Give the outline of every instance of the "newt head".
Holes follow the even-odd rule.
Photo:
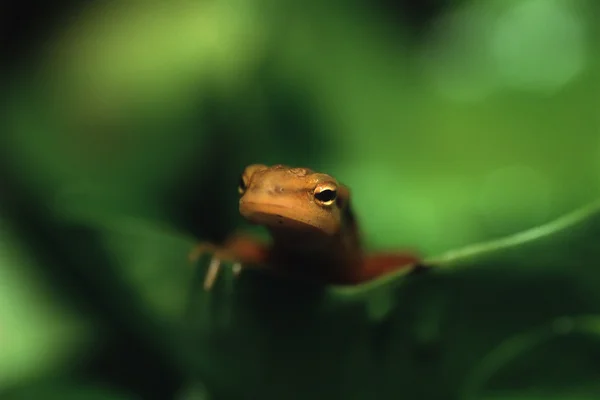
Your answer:
[[[293,168],[283,165],[268,166],[260,164],[254,164],[246,167],[241,177],[238,190],[240,194],[239,209],[242,216],[251,222],[273,229],[301,233],[318,233],[330,236],[338,234],[344,225],[342,219],[349,200],[349,190],[334,178],[326,174],[318,173],[306,168]]]

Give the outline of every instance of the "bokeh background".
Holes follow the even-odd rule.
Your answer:
[[[0,389],[24,386],[76,369],[81,376],[151,398],[169,398],[179,389],[182,374],[123,323],[127,289],[118,285],[119,269],[98,267],[93,225],[114,218],[147,223],[194,240],[219,241],[244,224],[237,212],[237,182],[244,165],[256,162],[305,166],[332,174],[351,187],[354,205],[369,249],[414,248],[428,256],[540,225],[597,198],[600,187],[599,49],[599,3],[589,0],[296,1],[242,0],[176,1],[164,2],[143,1],[50,2],[2,11],[2,108],[0,256]],[[137,290],[165,305],[182,287],[159,290],[163,275],[147,277],[141,268]]]

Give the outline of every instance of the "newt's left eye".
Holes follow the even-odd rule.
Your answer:
[[[337,189],[330,187],[317,187],[314,192],[314,197],[317,202],[323,205],[328,206],[334,203],[337,197]]]
[[[238,186],[238,193],[241,195],[243,195],[247,188],[247,186],[243,176],[240,179]]]

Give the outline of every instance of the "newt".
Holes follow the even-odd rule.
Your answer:
[[[365,282],[403,268],[418,267],[420,259],[416,255],[409,253],[366,254],[363,249],[357,220],[351,206],[349,189],[330,175],[319,173],[307,168],[294,168],[283,165],[268,166],[254,163],[245,168],[238,185],[240,214],[251,223],[266,227],[272,239],[270,244],[261,242],[250,236],[237,234],[231,237],[220,247],[207,243],[201,243],[194,248],[189,256],[191,262],[195,262],[204,252],[213,252],[212,259],[204,283],[204,289],[209,290],[215,282],[221,262],[225,260],[234,261],[234,272],[239,273],[245,265],[262,265],[279,272],[326,284],[352,285]]]

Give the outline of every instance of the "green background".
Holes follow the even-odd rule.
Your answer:
[[[12,59],[2,76],[2,115],[0,203],[0,396],[39,396],[117,398],[120,394],[137,398],[277,398],[538,399],[591,399],[600,397],[600,349],[598,345],[597,244],[600,221],[593,205],[548,230],[453,257],[448,252],[536,227],[594,201],[598,196],[600,162],[597,3],[581,0],[439,1],[427,12],[414,7],[397,8],[386,2],[178,1],[168,2],[104,2],[60,8],[32,33],[28,49]],[[431,274],[395,277],[358,289],[314,288],[249,273],[236,282],[225,272],[212,295],[201,292],[201,278],[208,259],[191,268],[184,259],[196,240],[222,241],[232,230],[246,226],[237,212],[237,182],[244,165],[257,162],[304,166],[332,174],[352,189],[353,201],[369,251],[414,248],[443,268]]]

